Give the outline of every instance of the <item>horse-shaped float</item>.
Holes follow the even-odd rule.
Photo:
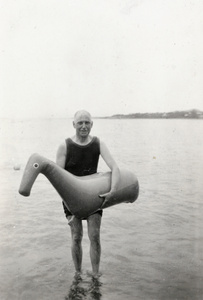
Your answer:
[[[82,219],[87,217],[97,211],[111,206],[125,202],[133,203],[138,198],[139,190],[139,184],[136,176],[129,170],[120,169],[120,177],[119,186],[106,203],[102,206],[104,199],[98,196],[106,193],[110,190],[111,182],[111,172],[100,173],[79,177],[68,172],[52,161],[38,154],[33,154],[29,159],[25,168],[19,190],[19,193],[24,196],[29,196],[33,185],[39,173],[41,173],[46,176],[61,197],[64,203],[71,213],[75,216]]]

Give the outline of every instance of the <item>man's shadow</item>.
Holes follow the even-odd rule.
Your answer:
[[[100,289],[101,285],[102,285],[98,278],[92,277],[94,276],[89,276],[88,280],[83,280],[81,276],[82,275],[75,275],[69,290],[68,294],[65,298],[65,300],[80,300],[84,299],[93,300],[100,300],[102,296]]]

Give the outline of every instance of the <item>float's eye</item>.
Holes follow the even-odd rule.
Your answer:
[[[34,163],[33,166],[33,167],[37,169],[39,166],[39,164],[38,163]]]

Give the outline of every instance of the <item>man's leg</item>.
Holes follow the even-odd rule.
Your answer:
[[[76,272],[81,272],[82,258],[82,242],[83,232],[82,221],[79,219],[75,217],[71,220],[71,223],[68,225],[70,225],[72,238],[72,247],[71,245],[72,256]],[[72,217],[73,216],[68,216],[68,220],[70,221],[70,220]]]
[[[90,241],[90,256],[92,267],[93,275],[98,275],[99,271],[100,258],[101,254],[100,235],[101,217],[102,219],[101,214],[97,213],[92,215],[87,218],[88,230],[88,234]]]

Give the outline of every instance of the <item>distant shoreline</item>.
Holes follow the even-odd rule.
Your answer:
[[[117,114],[110,116],[96,116],[92,115],[93,120],[94,119],[199,119],[199,120],[203,119],[203,111],[202,111],[195,109],[190,109],[192,110],[178,111],[171,112],[167,112],[145,113],[141,113],[121,114]],[[36,120],[41,119],[39,120],[48,119],[68,119],[73,120],[73,117],[67,116],[68,117],[62,116],[57,116],[51,115],[53,116],[44,116],[32,117],[28,116],[24,117],[19,116],[13,117],[14,116],[8,117],[0,117],[1,120],[9,120],[12,122],[25,120],[36,119]]]
[[[193,110],[181,111],[170,112],[158,113],[142,113],[122,114],[117,114],[107,117],[98,117],[96,118],[103,119],[203,119],[203,112],[199,110],[195,109],[191,109]]]

